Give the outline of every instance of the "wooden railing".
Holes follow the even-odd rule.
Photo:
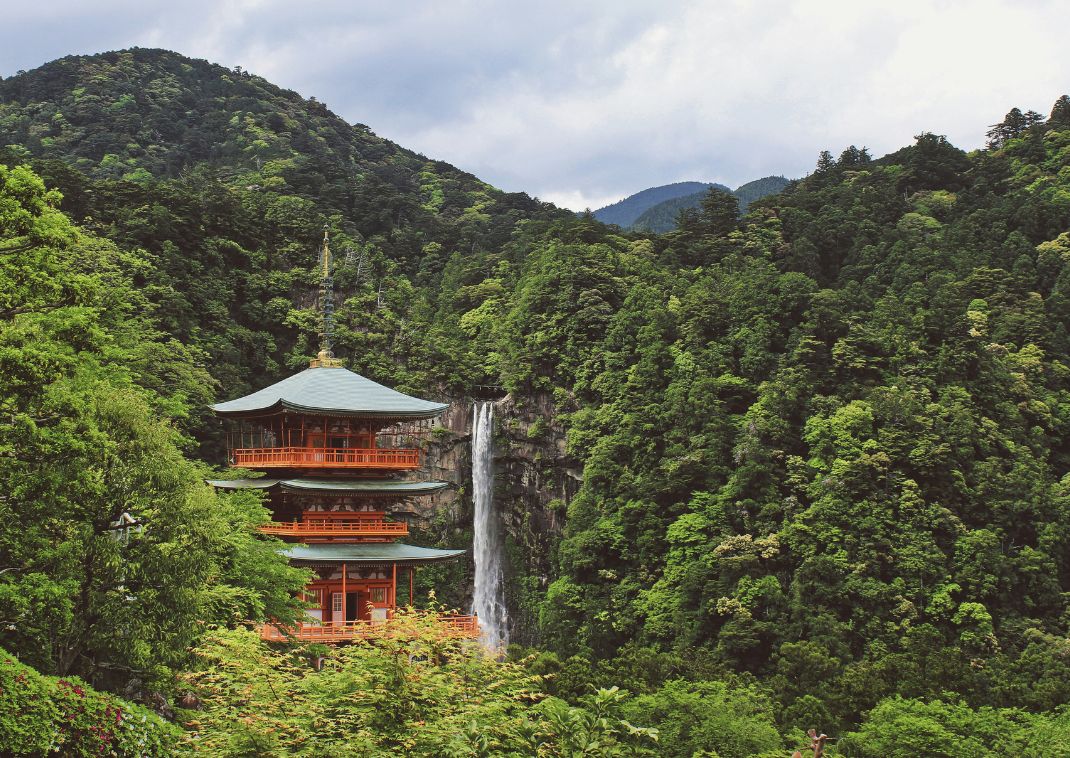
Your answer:
[[[445,625],[458,636],[469,637],[474,637],[479,635],[478,617],[473,615],[447,614],[443,614],[438,617],[439,622]]]
[[[348,517],[346,518],[306,518],[302,521],[288,522],[271,522],[258,527],[262,533],[275,535],[308,538],[329,538],[350,536],[394,538],[408,536],[408,524],[404,522],[395,522],[376,517]]]
[[[403,470],[414,469],[419,466],[419,451],[414,449],[272,447],[268,448],[242,448],[231,450],[234,466],[253,468],[278,467],[295,468],[365,468]]]
[[[301,624],[296,627],[287,628],[266,624],[260,627],[261,638],[266,641],[279,641],[296,640],[301,642],[334,643],[401,633],[404,628],[404,623],[395,623],[389,619],[384,621],[373,621],[365,620],[342,622],[329,622],[321,624]],[[476,616],[468,615],[443,614],[438,617],[444,636],[460,638],[475,637],[479,634],[478,620]]]

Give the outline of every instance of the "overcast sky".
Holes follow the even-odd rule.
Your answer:
[[[717,181],[732,186],[766,175],[802,176],[811,169],[820,150],[867,145],[876,156],[899,148],[922,131],[938,132],[965,149],[981,146],[985,129],[1014,105],[1047,113],[1057,96],[1070,91],[1070,5],[1064,0],[713,0],[702,2],[602,0],[491,1],[315,0],[94,0],[0,0],[0,74],[7,76],[67,54],[92,53],[132,46],[161,47],[255,73],[327,104],[333,111],[411,149],[454,164],[505,190],[524,191],[574,209],[596,208],[649,186],[684,180]]]

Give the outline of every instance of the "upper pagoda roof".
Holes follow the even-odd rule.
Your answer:
[[[289,410],[330,415],[422,419],[435,417],[445,411],[448,405],[413,397],[384,386],[344,368],[333,367],[312,367],[249,395],[213,405],[213,411],[224,416],[250,416]]]

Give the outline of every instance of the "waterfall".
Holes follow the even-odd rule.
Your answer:
[[[495,650],[504,650],[508,643],[508,618],[504,601],[503,580],[501,523],[493,501],[493,402],[476,403],[473,409],[473,439],[472,446],[474,509],[474,551],[475,575],[473,599],[473,612],[478,615],[481,639],[485,647]]]

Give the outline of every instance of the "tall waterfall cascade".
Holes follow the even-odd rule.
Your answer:
[[[474,504],[474,553],[475,575],[472,612],[478,616],[481,640],[486,648],[504,651],[508,643],[508,618],[504,599],[502,557],[503,547],[500,517],[494,506],[493,491],[494,480],[493,461],[493,402],[476,403],[473,409],[472,461]]]

